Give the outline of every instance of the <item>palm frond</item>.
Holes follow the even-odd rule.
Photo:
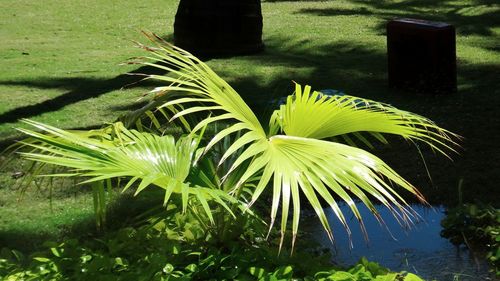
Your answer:
[[[272,121],[271,127],[279,127],[286,135],[319,139],[324,139],[341,136],[345,138],[347,143],[352,144],[352,140],[346,134],[351,134],[370,147],[370,142],[360,133],[365,132],[370,133],[377,139],[384,141],[382,134],[389,134],[401,136],[406,139],[424,142],[436,150],[446,155],[448,151],[455,151],[456,145],[454,141],[458,136],[438,126],[431,120],[413,113],[397,109],[389,105],[353,96],[327,96],[315,91],[311,91],[311,87],[297,84],[294,95],[288,97],[285,105],[280,106],[280,109],[275,111]]]
[[[402,197],[393,188],[390,183],[396,184],[417,196],[420,200],[425,201],[417,190],[380,159],[370,153],[358,148],[342,144],[308,138],[289,136],[277,135],[270,138],[268,142],[261,142],[257,145],[251,146],[245,151],[254,156],[249,166],[241,177],[240,184],[244,182],[257,172],[262,170],[262,176],[254,192],[250,205],[257,200],[266,187],[271,183],[273,191],[273,197],[271,209],[271,228],[274,223],[280,203],[282,208],[281,231],[283,237],[286,233],[290,201],[293,207],[292,226],[293,238],[297,234],[301,208],[300,204],[299,191],[304,194],[319,218],[324,228],[333,240],[332,231],[319,200],[320,197],[327,202],[343,225],[349,230],[345,218],[332,194],[346,202],[358,220],[362,224],[362,218],[355,204],[355,199],[360,199],[378,218],[378,212],[374,206],[373,199],[390,209],[399,223],[409,225],[412,217],[411,209]]]
[[[168,106],[170,107],[158,108],[158,107],[163,104],[171,98],[171,96],[167,94],[160,94],[154,96],[148,103],[141,107],[118,118],[119,122],[123,123],[124,127],[129,129],[134,127],[141,131],[145,128],[151,131],[161,131],[163,125],[169,122],[162,122],[161,117],[168,121],[176,114],[177,114],[182,107]],[[179,118],[182,129],[188,132],[192,130],[189,123],[184,117]],[[149,122],[149,124],[144,124],[144,121]]]
[[[215,110],[221,113],[213,117],[208,118],[199,123],[193,130],[194,133],[201,128],[213,122],[227,120],[235,123],[232,129],[223,130],[214,136],[213,140],[220,140],[226,136],[238,130],[248,130],[257,134],[261,137],[265,137],[266,135],[264,130],[257,118],[249,107],[231,86],[221,78],[203,62],[191,54],[162,40],[162,39],[152,34],[146,34],[156,45],[154,49],[140,44],[140,46],[151,53],[151,56],[143,58],[145,60],[144,64],[159,67],[165,70],[170,71],[170,75],[151,75],[147,78],[153,79],[169,83],[169,85],[157,88],[152,92],[159,93],[176,93],[180,96],[171,96],[171,100],[164,103],[160,108],[172,106],[189,105],[195,103],[202,103],[202,106],[195,107],[191,106],[187,106],[176,114],[173,119],[179,118],[194,112],[211,111]],[[215,143],[215,141],[206,146],[206,150],[210,149]],[[162,61],[161,64],[153,63],[158,60]]]
[[[230,196],[207,187],[190,185],[186,180],[190,172],[195,153],[198,149],[199,140],[191,137],[183,137],[176,142],[172,136],[162,136],[126,129],[120,124],[115,124],[114,137],[110,135],[100,139],[70,132],[30,120],[23,121],[45,132],[43,133],[25,129],[18,129],[38,141],[24,144],[34,150],[20,153],[25,159],[47,164],[66,167],[72,170],[67,176],[76,176],[88,178],[83,183],[101,181],[113,178],[129,178],[124,191],[137,182],[136,194],[152,185],[165,189],[165,205],[173,193],[182,195],[183,210],[186,210],[188,198],[193,196],[199,199],[201,195],[207,195],[209,199],[218,202],[234,202],[235,200]],[[107,135],[102,132],[100,136]]]

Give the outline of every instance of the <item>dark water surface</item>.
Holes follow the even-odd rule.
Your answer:
[[[353,248],[350,249],[347,233],[337,219],[331,209],[325,210],[334,231],[335,242],[333,246],[315,216],[311,216],[302,220],[302,229],[310,233],[316,241],[325,247],[330,248],[335,262],[346,266],[354,264],[364,255],[370,261],[374,261],[394,271],[406,271],[415,273],[427,280],[450,281],[472,281],[495,280],[488,272],[488,266],[482,255],[474,255],[464,247],[456,247],[446,239],[440,236],[441,227],[440,222],[444,216],[444,209],[440,207],[431,208],[415,205],[414,209],[421,217],[421,221],[415,223],[414,227],[408,230],[402,229],[387,209],[380,206],[378,209],[390,232],[380,225],[364,205],[357,204],[364,219],[370,240],[367,244],[356,221],[346,204],[341,207],[351,228],[352,234]]]

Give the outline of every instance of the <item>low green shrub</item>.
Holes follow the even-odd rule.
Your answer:
[[[277,253],[276,246],[270,246],[268,241],[256,239],[251,246],[245,245],[248,241],[227,244],[231,246],[222,247],[209,241],[204,242],[197,239],[204,237],[197,226],[184,223],[182,227],[171,228],[165,219],[138,227],[127,227],[92,240],[82,241],[68,239],[61,243],[45,242],[43,251],[34,253],[28,257],[15,250],[3,249],[0,255],[0,280],[10,281],[15,280],[191,280],[334,280],[341,281],[362,280],[366,281],[375,280],[391,281],[395,280],[414,281],[423,280],[410,273],[395,273],[363,258],[358,264],[348,269],[332,266],[329,255],[315,251],[298,251],[292,256]],[[249,237],[239,237],[244,240]]]
[[[472,204],[468,203],[448,210],[447,215],[441,223],[444,229],[441,233],[442,236],[447,238],[456,245],[465,244],[469,247],[481,249],[485,249],[487,253],[486,257],[492,266],[492,271],[494,271],[496,276],[500,277],[500,210],[490,205],[479,204]]]

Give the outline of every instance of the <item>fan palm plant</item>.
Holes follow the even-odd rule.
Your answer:
[[[295,91],[272,115],[268,124],[262,124],[254,113],[233,88],[215,73],[208,65],[189,53],[164,41],[152,34],[146,34],[156,44],[152,47],[138,44],[150,54],[141,58],[140,63],[168,71],[167,75],[149,75],[144,78],[162,81],[167,85],[153,89],[153,101],[143,110],[137,111],[122,120],[126,124],[135,124],[142,115],[147,115],[158,128],[160,122],[151,112],[155,110],[169,115],[170,120],[181,120],[190,133],[176,141],[170,135],[163,136],[127,129],[120,123],[92,133],[78,134],[31,121],[25,121],[46,132],[44,134],[29,130],[21,130],[37,140],[25,143],[34,150],[23,154],[27,159],[71,168],[72,172],[65,175],[85,177],[87,182],[115,178],[129,178],[124,190],[137,181],[137,193],[149,186],[157,186],[165,190],[165,204],[173,194],[182,198],[183,211],[196,200],[212,222],[212,209],[219,205],[233,215],[235,208],[252,207],[266,188],[271,188],[270,219],[269,229],[272,229],[278,216],[280,223],[281,243],[289,227],[289,215],[291,215],[292,249],[299,226],[299,221],[304,198],[311,205],[329,237],[333,239],[332,231],[321,203],[325,201],[349,232],[347,221],[338,204],[338,200],[345,201],[363,228],[363,220],[354,201],[359,200],[381,221],[374,203],[380,203],[389,208],[401,224],[409,224],[414,215],[410,206],[402,197],[398,188],[409,192],[426,202],[418,190],[379,158],[367,151],[352,145],[352,137],[370,147],[373,141],[388,143],[383,134],[397,135],[412,142],[422,142],[444,155],[454,150],[456,135],[438,126],[427,118],[374,101],[351,96],[328,96],[296,83]],[[206,118],[191,125],[185,117],[203,112],[208,113]],[[207,157],[220,142],[226,142],[225,150],[215,157]],[[202,137],[204,129],[216,123],[214,135]],[[242,199],[243,191],[251,194],[246,202]]]

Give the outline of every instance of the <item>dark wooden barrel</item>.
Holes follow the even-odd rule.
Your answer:
[[[219,56],[249,54],[258,52],[263,50],[262,35],[263,24],[260,0],[181,0],[175,17],[174,30],[174,44],[199,56]]]

